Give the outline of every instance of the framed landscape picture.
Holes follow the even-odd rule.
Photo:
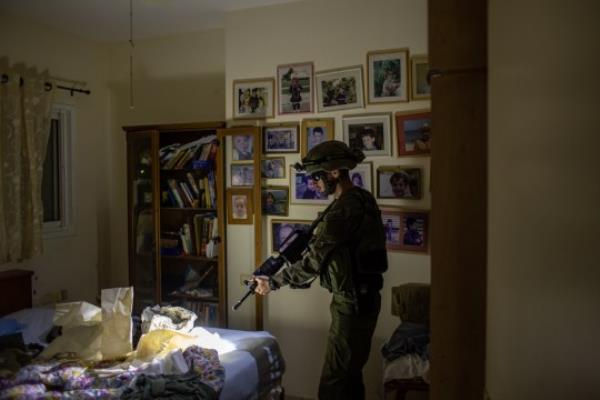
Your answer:
[[[287,216],[289,212],[289,187],[285,186],[269,186],[265,188],[262,188],[261,192],[262,206],[262,214],[266,215]]]
[[[253,209],[252,206],[252,189],[227,189],[227,203],[228,207],[227,220],[228,224],[252,224]]]
[[[377,170],[377,197],[383,199],[407,199],[412,200],[422,198],[422,175],[421,168],[400,166],[380,166]]]
[[[282,124],[271,124],[263,127],[263,154],[289,153],[297,153],[299,150],[299,127],[298,123],[286,123]]]
[[[288,237],[298,229],[306,230],[311,226],[312,221],[306,220],[283,220],[275,219],[271,221],[271,233],[272,231],[271,243],[272,251],[280,251],[281,245],[285,240]]]
[[[351,148],[357,148],[363,151],[366,157],[391,155],[391,114],[386,113],[366,114],[344,115],[342,119],[342,126],[344,142]]]
[[[318,112],[334,111],[339,110],[359,108],[364,108],[363,79],[362,66],[354,66],[350,67],[315,72],[315,76],[317,99],[317,108]]]
[[[411,100],[421,100],[430,99],[431,88],[427,79],[427,75],[429,67],[428,58],[426,55],[416,55],[411,57]]]
[[[277,66],[278,98],[278,114],[282,115],[286,114],[309,113],[313,112],[313,62],[302,63],[281,65]]]
[[[265,158],[261,160],[261,177],[268,179],[278,179],[286,177],[285,170],[285,157],[271,157],[269,158]]]
[[[431,114],[429,110],[417,110],[419,111],[401,112],[395,114],[398,152],[398,156],[408,155],[429,154],[431,150]]]
[[[323,142],[334,139],[334,124],[335,120],[331,117],[326,119],[306,119],[302,120],[300,136],[301,134],[301,155],[303,157],[315,146]]]
[[[324,204],[328,204],[330,201],[327,195],[320,192],[314,179],[304,171],[298,171],[292,166],[290,166],[290,202],[293,204],[311,204],[315,205]]]
[[[408,74],[408,64],[409,52],[407,48],[395,49],[374,51],[368,52],[367,59],[368,103],[375,103],[404,102],[408,101],[408,87],[409,83]]]
[[[353,185],[359,187],[373,193],[373,162],[364,162],[359,164],[353,169],[349,171],[349,175]]]
[[[274,116],[274,94],[275,86],[273,78],[262,78],[256,79],[233,80],[233,119],[262,119],[269,118]]]

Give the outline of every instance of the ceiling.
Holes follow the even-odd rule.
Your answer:
[[[102,42],[129,41],[130,0],[0,0],[0,14],[24,17],[45,25],[89,39]],[[301,0],[133,0],[133,25],[134,39],[157,37],[194,31],[219,28],[224,27],[224,12],[292,2]]]

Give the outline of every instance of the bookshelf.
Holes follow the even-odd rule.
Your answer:
[[[157,304],[182,306],[196,312],[201,325],[225,327],[227,319],[226,280],[224,242],[222,231],[224,200],[221,185],[216,184],[222,175],[220,162],[221,156],[216,131],[223,127],[223,122],[210,123],[133,126],[123,128],[127,138],[129,246],[129,271],[130,283],[134,288],[134,314],[139,315],[145,307]]]

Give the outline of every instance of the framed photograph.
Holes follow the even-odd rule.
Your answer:
[[[427,154],[431,152],[431,114],[429,110],[420,110],[409,112],[398,112],[395,114],[397,138],[398,154],[400,156],[406,155]]]
[[[271,240],[272,251],[279,251],[282,243],[284,242],[286,238],[297,230],[306,230],[311,226],[312,221],[306,220],[282,220],[275,219],[271,221],[272,242]]]
[[[334,111],[339,110],[359,108],[364,108],[363,81],[362,65],[315,72],[315,76],[317,99],[317,108],[318,112]]]
[[[278,179],[286,177],[285,170],[285,157],[272,157],[270,158],[265,158],[261,160],[261,177],[269,179]]]
[[[411,62],[411,100],[421,100],[430,99],[431,95],[431,87],[427,80],[427,75],[429,67],[428,58],[426,55],[415,55],[410,58]]]
[[[290,165],[290,202],[293,204],[311,204],[315,205],[322,204],[329,204],[329,197],[319,191],[316,183],[312,177],[304,171],[297,171]]]
[[[273,78],[262,78],[256,79],[233,80],[233,119],[262,119],[269,118],[274,116],[274,100],[275,84]]]
[[[409,52],[407,48],[402,49],[396,49],[373,51],[367,53],[367,59],[368,103],[408,102],[408,64]]]
[[[342,126],[344,142],[351,148],[357,148],[363,151],[366,157],[391,155],[391,114],[387,113],[381,113],[377,114],[359,114],[342,116]]]
[[[232,162],[241,161],[246,161],[253,160],[254,154],[254,139],[253,135],[235,134],[237,135],[232,135]]]
[[[393,251],[408,251],[426,253],[428,252],[428,242],[429,234],[428,230],[429,222],[429,211],[411,211],[395,208],[381,207],[381,218],[385,229],[386,239],[386,249]]]
[[[288,153],[297,153],[299,150],[299,127],[297,123],[286,124],[276,124],[263,127],[263,154]]]
[[[421,168],[400,166],[382,166],[377,169],[377,197],[383,199],[420,199],[422,196],[422,175]]]
[[[349,171],[349,175],[353,185],[361,188],[373,193],[373,162],[364,162],[359,164],[353,169]]]
[[[289,187],[285,186],[271,186],[261,189],[262,209],[262,214],[266,215],[287,216],[289,213]]]
[[[335,121],[332,117],[327,119],[306,119],[302,120],[301,129],[301,155],[303,157],[315,146],[323,142],[334,139],[334,123]]]
[[[227,189],[227,220],[228,224],[253,224],[252,190],[251,189]]]
[[[231,187],[254,186],[254,165],[249,163],[244,164],[231,164]]]
[[[313,112],[313,62],[302,63],[281,65],[277,66],[278,98],[278,115],[288,114],[307,113]]]

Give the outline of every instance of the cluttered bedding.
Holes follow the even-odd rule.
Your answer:
[[[139,340],[131,333],[135,331],[130,315],[127,288],[121,288],[111,293],[103,293],[103,308],[80,302],[59,304],[54,308],[35,308],[23,310],[0,318],[0,399],[16,398],[55,399],[109,399],[113,398],[134,399],[170,398],[187,399],[280,399],[282,392],[281,381],[285,366],[276,339],[267,332],[238,331],[194,326],[195,313],[180,307],[152,307],[145,310],[141,317]]]

